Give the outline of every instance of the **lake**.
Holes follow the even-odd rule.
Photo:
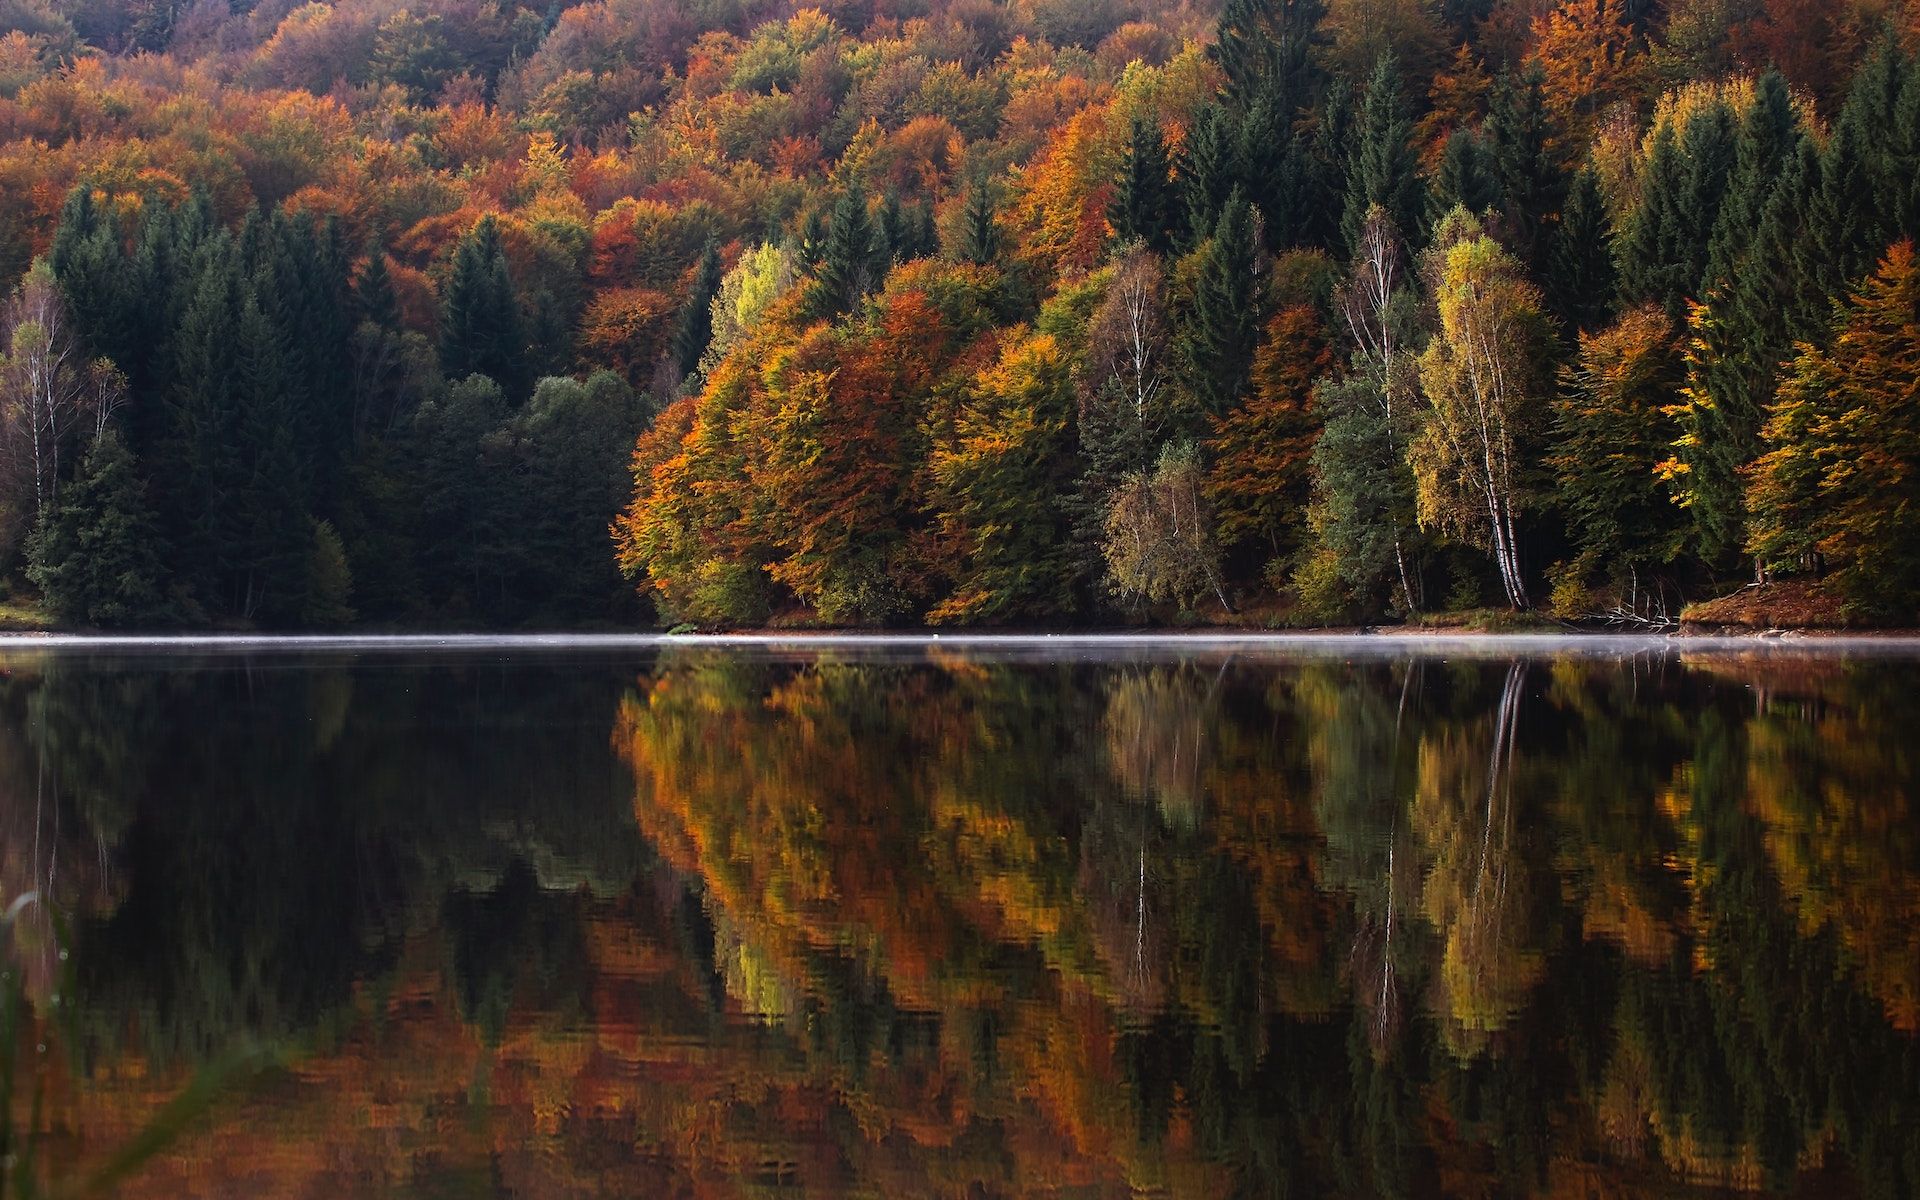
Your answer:
[[[1920,1159],[1920,644],[1372,637],[1269,639],[572,639],[13,644],[0,648],[0,902],[33,891],[11,930],[8,986],[26,1000],[7,1052],[15,1074],[7,1127],[35,1188],[117,1184],[126,1196],[1011,1196],[1916,1194]]]

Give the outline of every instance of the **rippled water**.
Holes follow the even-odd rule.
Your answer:
[[[25,645],[0,649],[0,900],[38,892],[11,930],[9,987],[25,990],[8,1131],[37,1188],[114,1176],[126,1196],[551,1196],[1670,1195],[1740,1190],[1905,1197],[1920,1187],[1920,647],[1582,640],[1058,639],[563,640]]]

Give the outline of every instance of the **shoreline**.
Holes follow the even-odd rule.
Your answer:
[[[1343,648],[1357,650],[1489,648],[1619,651],[1739,649],[1826,650],[1857,648],[1920,650],[1920,630],[1686,628],[1644,631],[1578,628],[1483,631],[1467,628],[1383,626],[1264,630],[1219,626],[1161,630],[1117,628],[1074,630],[805,630],[771,629],[671,633],[659,630],[605,631],[403,631],[311,633],[250,633],[223,631],[148,633],[101,633],[56,630],[0,632],[0,649],[205,650],[368,650],[372,651],[633,649],[695,646],[788,649],[847,647],[893,648],[1222,649]]]

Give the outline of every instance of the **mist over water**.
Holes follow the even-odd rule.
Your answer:
[[[0,891],[50,896],[67,929],[27,921],[11,947],[48,1052],[36,1174],[52,1183],[79,1178],[123,1148],[195,1073],[241,1044],[269,1046],[279,1066],[233,1082],[205,1119],[177,1133],[123,1185],[126,1195],[948,1195],[1913,1194],[1920,1181],[1920,814],[1915,811],[1918,642],[1555,637],[786,635],[23,640],[0,646]]]

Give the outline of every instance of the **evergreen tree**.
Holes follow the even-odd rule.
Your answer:
[[[132,455],[117,430],[109,426],[94,445],[75,480],[63,492],[58,509],[35,532],[28,545],[28,577],[42,592],[48,608],[61,623],[106,626],[146,625],[168,617],[164,569],[159,527]]]
[[[1667,125],[1656,134],[1642,180],[1641,201],[1627,221],[1618,249],[1621,296],[1632,303],[1651,301],[1662,305],[1676,319],[1684,319],[1686,302],[1700,297],[1706,275],[1709,245],[1728,186],[1734,155],[1733,117],[1724,104],[1715,103],[1692,114],[1678,140]]]
[[[881,271],[880,252],[864,192],[851,184],[835,205],[808,294],[808,310],[814,318],[829,320],[853,311],[878,284]]]
[[[1284,100],[1269,88],[1258,97],[1240,123],[1236,156],[1243,185],[1262,213],[1266,246],[1276,252],[1312,241],[1316,216],[1311,207],[1312,158],[1309,140],[1295,129]]]
[[[1670,474],[1693,522],[1695,549],[1709,563],[1726,563],[1739,554],[1744,541],[1745,511],[1739,472],[1758,452],[1760,431],[1783,361],[1791,355],[1795,339],[1814,336],[1828,309],[1825,296],[1809,295],[1795,261],[1819,174],[1818,152],[1803,134],[1767,200],[1749,246],[1729,286],[1690,312],[1687,387],[1677,414],[1682,434],[1675,458],[1686,470]]]
[[[884,195],[878,211],[875,230],[876,256],[886,267],[910,257],[903,253],[909,239],[906,214],[896,190],[889,188]]]
[[[1447,139],[1440,163],[1429,190],[1427,226],[1436,226],[1444,216],[1456,207],[1463,207],[1473,214],[1483,215],[1499,203],[1501,192],[1494,159],[1485,141],[1471,130],[1457,129]]]
[[[1493,154],[1508,238],[1522,259],[1538,270],[1547,249],[1550,226],[1562,203],[1567,180],[1551,151],[1553,129],[1543,94],[1545,75],[1537,62],[1517,78],[1505,74],[1496,80],[1490,100],[1485,130]]]
[[[680,378],[684,379],[694,373],[711,340],[712,334],[712,303],[719,290],[725,272],[717,245],[709,239],[696,266],[687,298],[682,307],[670,351]]]
[[[1867,155],[1867,136],[1856,121],[1840,120],[1821,157],[1818,186],[1809,198],[1804,235],[1796,245],[1794,262],[1803,293],[1829,304],[1867,274],[1884,246],[1882,215],[1877,209]],[[1817,330],[1801,329],[1800,336],[1811,337]]]
[[[1754,100],[1740,122],[1731,177],[1712,233],[1703,296],[1713,296],[1732,283],[1764,213],[1767,201],[1802,133],[1786,81],[1778,71],[1768,71],[1756,83]]]
[[[352,622],[357,614],[350,604],[353,587],[352,571],[343,541],[331,523],[323,520],[314,523],[311,553],[308,574],[310,585],[301,615],[302,624],[311,627],[338,627]]]
[[[1190,385],[1205,414],[1220,415],[1240,401],[1248,385],[1261,322],[1259,282],[1255,267],[1256,248],[1251,210],[1243,196],[1236,191],[1225,207],[1209,241],[1200,252],[1195,288],[1184,331]]]
[[[960,256],[963,262],[984,266],[996,264],[1000,254],[1000,237],[996,222],[996,208],[988,184],[983,179],[976,180],[969,192],[963,216],[963,240]]]
[[[1617,283],[1607,214],[1597,174],[1589,168],[1575,175],[1558,227],[1554,232],[1545,280],[1548,304],[1567,337],[1596,330],[1606,323],[1613,310]]]
[[[1417,160],[1410,143],[1412,127],[1401,92],[1398,73],[1391,56],[1382,56],[1372,72],[1360,112],[1356,143],[1348,175],[1342,222],[1342,229],[1349,252],[1356,252],[1370,206],[1379,205],[1398,229],[1416,229],[1424,215],[1424,189],[1417,170]]]
[[[458,245],[443,297],[440,358],[443,375],[452,380],[478,373],[494,379],[508,396],[519,396],[526,381],[528,344],[508,262],[494,217],[486,216]]]
[[[1108,218],[1121,242],[1139,242],[1160,253],[1170,252],[1175,242],[1176,196],[1165,144],[1157,123],[1136,115],[1132,123],[1129,143],[1124,157],[1121,176],[1108,208]]]
[[[1912,518],[1920,503],[1920,370],[1913,351],[1920,342],[1920,265],[1909,242],[1893,247],[1875,275],[1862,282],[1840,309],[1831,351],[1803,345],[1772,409],[1765,431],[1770,449],[1753,470],[1749,495],[1754,517],[1750,548],[1771,565],[1803,568],[1824,555],[1837,565],[1836,580],[1853,608],[1871,617],[1911,622],[1920,611],[1920,523]]]
[[[90,187],[75,187],[65,199],[49,254],[49,261],[87,348],[93,354],[122,364],[127,363],[134,319],[133,305],[139,300],[129,285],[129,264],[113,214],[95,206]]]
[[[358,318],[384,331],[397,332],[400,327],[400,314],[384,247],[377,238],[369,241],[362,267],[354,282],[354,309]]]
[[[1204,241],[1213,228],[1240,175],[1239,148],[1234,119],[1222,105],[1211,104],[1202,108],[1196,116],[1183,146],[1179,166],[1180,188],[1186,210],[1186,229],[1194,244]]]

